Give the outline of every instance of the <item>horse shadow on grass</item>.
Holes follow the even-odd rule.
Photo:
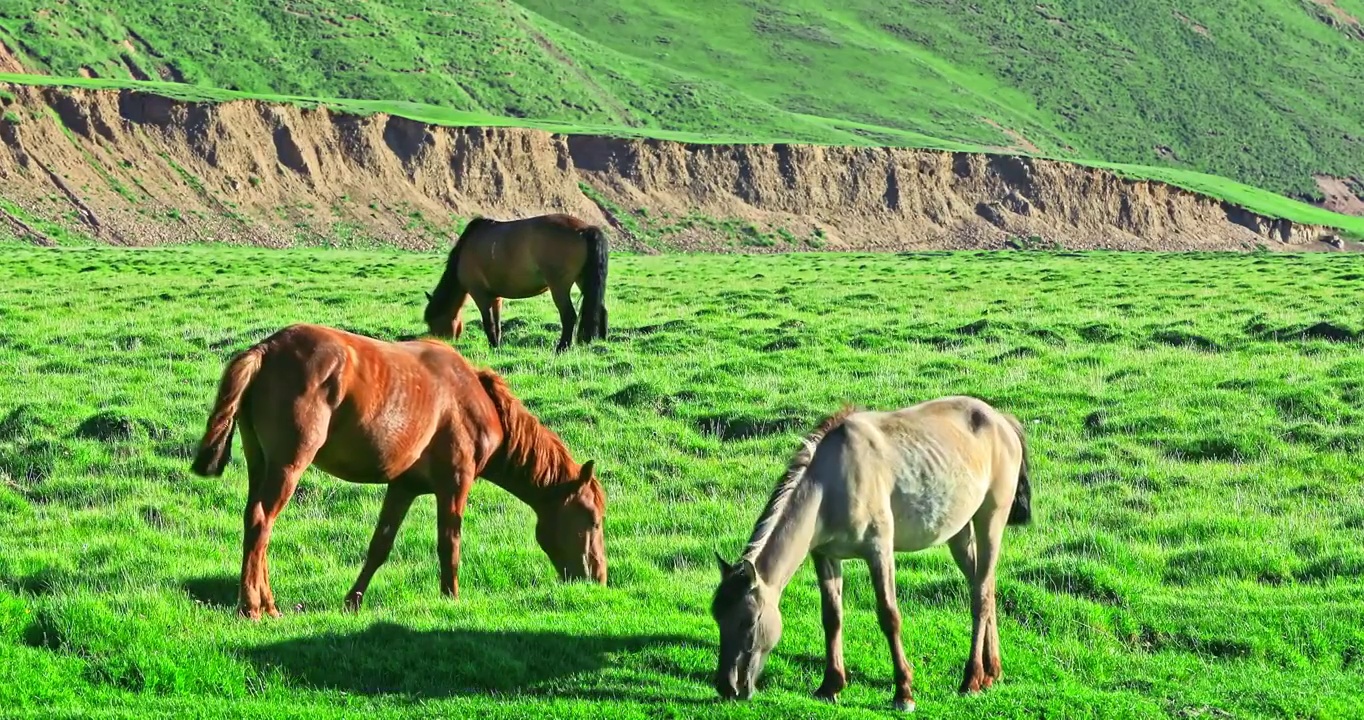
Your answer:
[[[318,634],[265,645],[241,648],[240,653],[264,673],[278,671],[298,685],[361,695],[402,695],[414,698],[435,698],[475,694],[507,694],[589,698],[600,696],[604,688],[583,688],[582,677],[608,669],[617,655],[645,654],[653,672],[690,675],[669,659],[671,649],[695,645],[697,639],[679,635],[606,635],[534,630],[495,631],[476,629],[416,630],[395,623],[381,622],[359,632]],[[613,696],[628,695],[644,701],[677,700],[664,697],[663,687],[654,698],[649,688],[622,681],[625,686],[606,693]]]
[[[219,609],[235,607],[238,598],[239,582],[238,578],[221,575],[213,575],[193,578],[183,581],[181,587],[191,599],[200,604]]]

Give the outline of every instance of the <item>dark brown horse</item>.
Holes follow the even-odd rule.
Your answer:
[[[562,352],[569,347],[578,318],[571,303],[570,291],[575,282],[582,292],[581,321],[576,338],[581,345],[607,336],[606,284],[609,252],[608,241],[602,230],[568,214],[552,214],[501,222],[479,216],[470,221],[450,251],[444,271],[433,293],[428,293],[424,317],[430,333],[436,337],[458,339],[463,329],[462,312],[466,297],[471,297],[480,311],[484,331],[492,348],[501,344],[501,304],[503,298],[519,299],[537,296],[549,290],[561,316],[562,332],[555,352]]]
[[[512,493],[537,513],[536,539],[564,580],[586,578],[605,584],[606,568],[602,526],[606,498],[589,462],[578,466],[558,436],[544,426],[513,396],[502,379],[489,370],[476,370],[450,345],[431,340],[390,343],[315,324],[288,326],[231,359],[223,372],[215,405],[191,469],[200,476],[220,476],[229,458],[234,427],[239,427],[250,480],[245,513],[239,612],[253,619],[279,615],[268,579],[266,552],[272,528],[309,464],[349,482],[389,484],[363,569],[346,598],[347,609],[358,609],[373,574],[388,556],[398,528],[417,495],[436,495],[442,594],[457,596],[461,525],[467,499],[476,477],[483,476]]]

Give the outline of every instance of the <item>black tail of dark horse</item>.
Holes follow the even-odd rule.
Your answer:
[[[582,302],[580,310],[580,322],[577,335],[579,343],[588,343],[595,339],[605,339],[607,335],[607,311],[605,305],[606,284],[608,271],[609,245],[607,237],[599,227],[590,227],[580,231],[587,243],[587,257],[579,282],[582,293]]]
[[[1015,496],[1007,521],[1007,525],[1028,525],[1031,521],[1031,497],[1029,477],[1029,456],[1027,440],[1021,422],[1011,415],[1006,416],[1018,437],[1022,448],[1022,456]]]

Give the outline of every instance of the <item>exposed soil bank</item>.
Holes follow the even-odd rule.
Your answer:
[[[1269,218],[1162,183],[1130,180],[1084,166],[1014,157],[901,149],[771,145],[713,145],[553,134],[537,130],[441,127],[383,115],[363,117],[261,102],[188,103],[134,91],[104,91],[7,85],[0,130],[0,226],[38,242],[59,242],[62,227],[111,243],[133,245],[212,241],[272,246],[379,241],[413,248],[445,247],[459,219],[479,214],[502,218],[563,210],[612,227],[621,249],[749,251],[954,249],[1049,244],[1074,249],[1181,250],[1324,249],[1334,231]]]

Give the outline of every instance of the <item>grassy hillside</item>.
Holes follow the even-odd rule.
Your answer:
[[[505,348],[490,353],[474,318],[459,348],[478,364],[491,364],[581,459],[595,458],[607,492],[608,587],[561,586],[533,540],[531,511],[488,482],[475,486],[465,525],[460,601],[439,597],[431,498],[417,502],[357,616],[342,614],[341,599],[362,562],[383,491],[308,472],[275,529],[269,574],[286,617],[253,625],[233,618],[246,476],[239,449],[223,478],[196,478],[186,470],[225,358],[282,325],[306,319],[388,337],[418,330],[422,300],[442,262],[436,253],[199,248],[38,250],[7,245],[0,259],[0,409],[0,707],[5,717],[525,717],[887,717],[891,670],[864,565],[848,563],[846,653],[852,681],[837,712],[808,699],[823,669],[819,595],[807,561],[784,598],[785,631],[753,704],[716,705],[710,682],[718,642],[707,608],[716,577],[711,553],[737,554],[802,432],[843,401],[888,408],[947,393],[978,393],[1025,419],[1032,440],[1035,524],[1007,531],[998,580],[1005,681],[978,699],[954,695],[971,634],[967,590],[945,547],[898,558],[896,578],[921,714],[959,718],[1354,717],[1364,676],[1364,495],[1360,485],[1364,380],[1353,286],[1364,269],[1359,256],[984,253],[666,257],[622,256],[612,264],[612,340],[554,357],[554,305],[544,297],[505,304]]]
[[[1182,0],[1019,3],[1000,1],[887,3],[853,0],[834,10],[811,0],[675,3],[657,0],[465,2],[434,9],[416,0],[264,3],[151,2],[147,0],[13,0],[0,9],[0,38],[33,70],[64,76],[146,77],[261,93],[413,101],[487,115],[767,139],[846,142],[849,135],[892,144],[948,143],[1037,149],[1048,154],[1110,162],[1165,165],[1213,173],[1283,193],[1315,196],[1312,174],[1358,175],[1364,159],[1364,32],[1354,19],[1364,17],[1364,0]]]

